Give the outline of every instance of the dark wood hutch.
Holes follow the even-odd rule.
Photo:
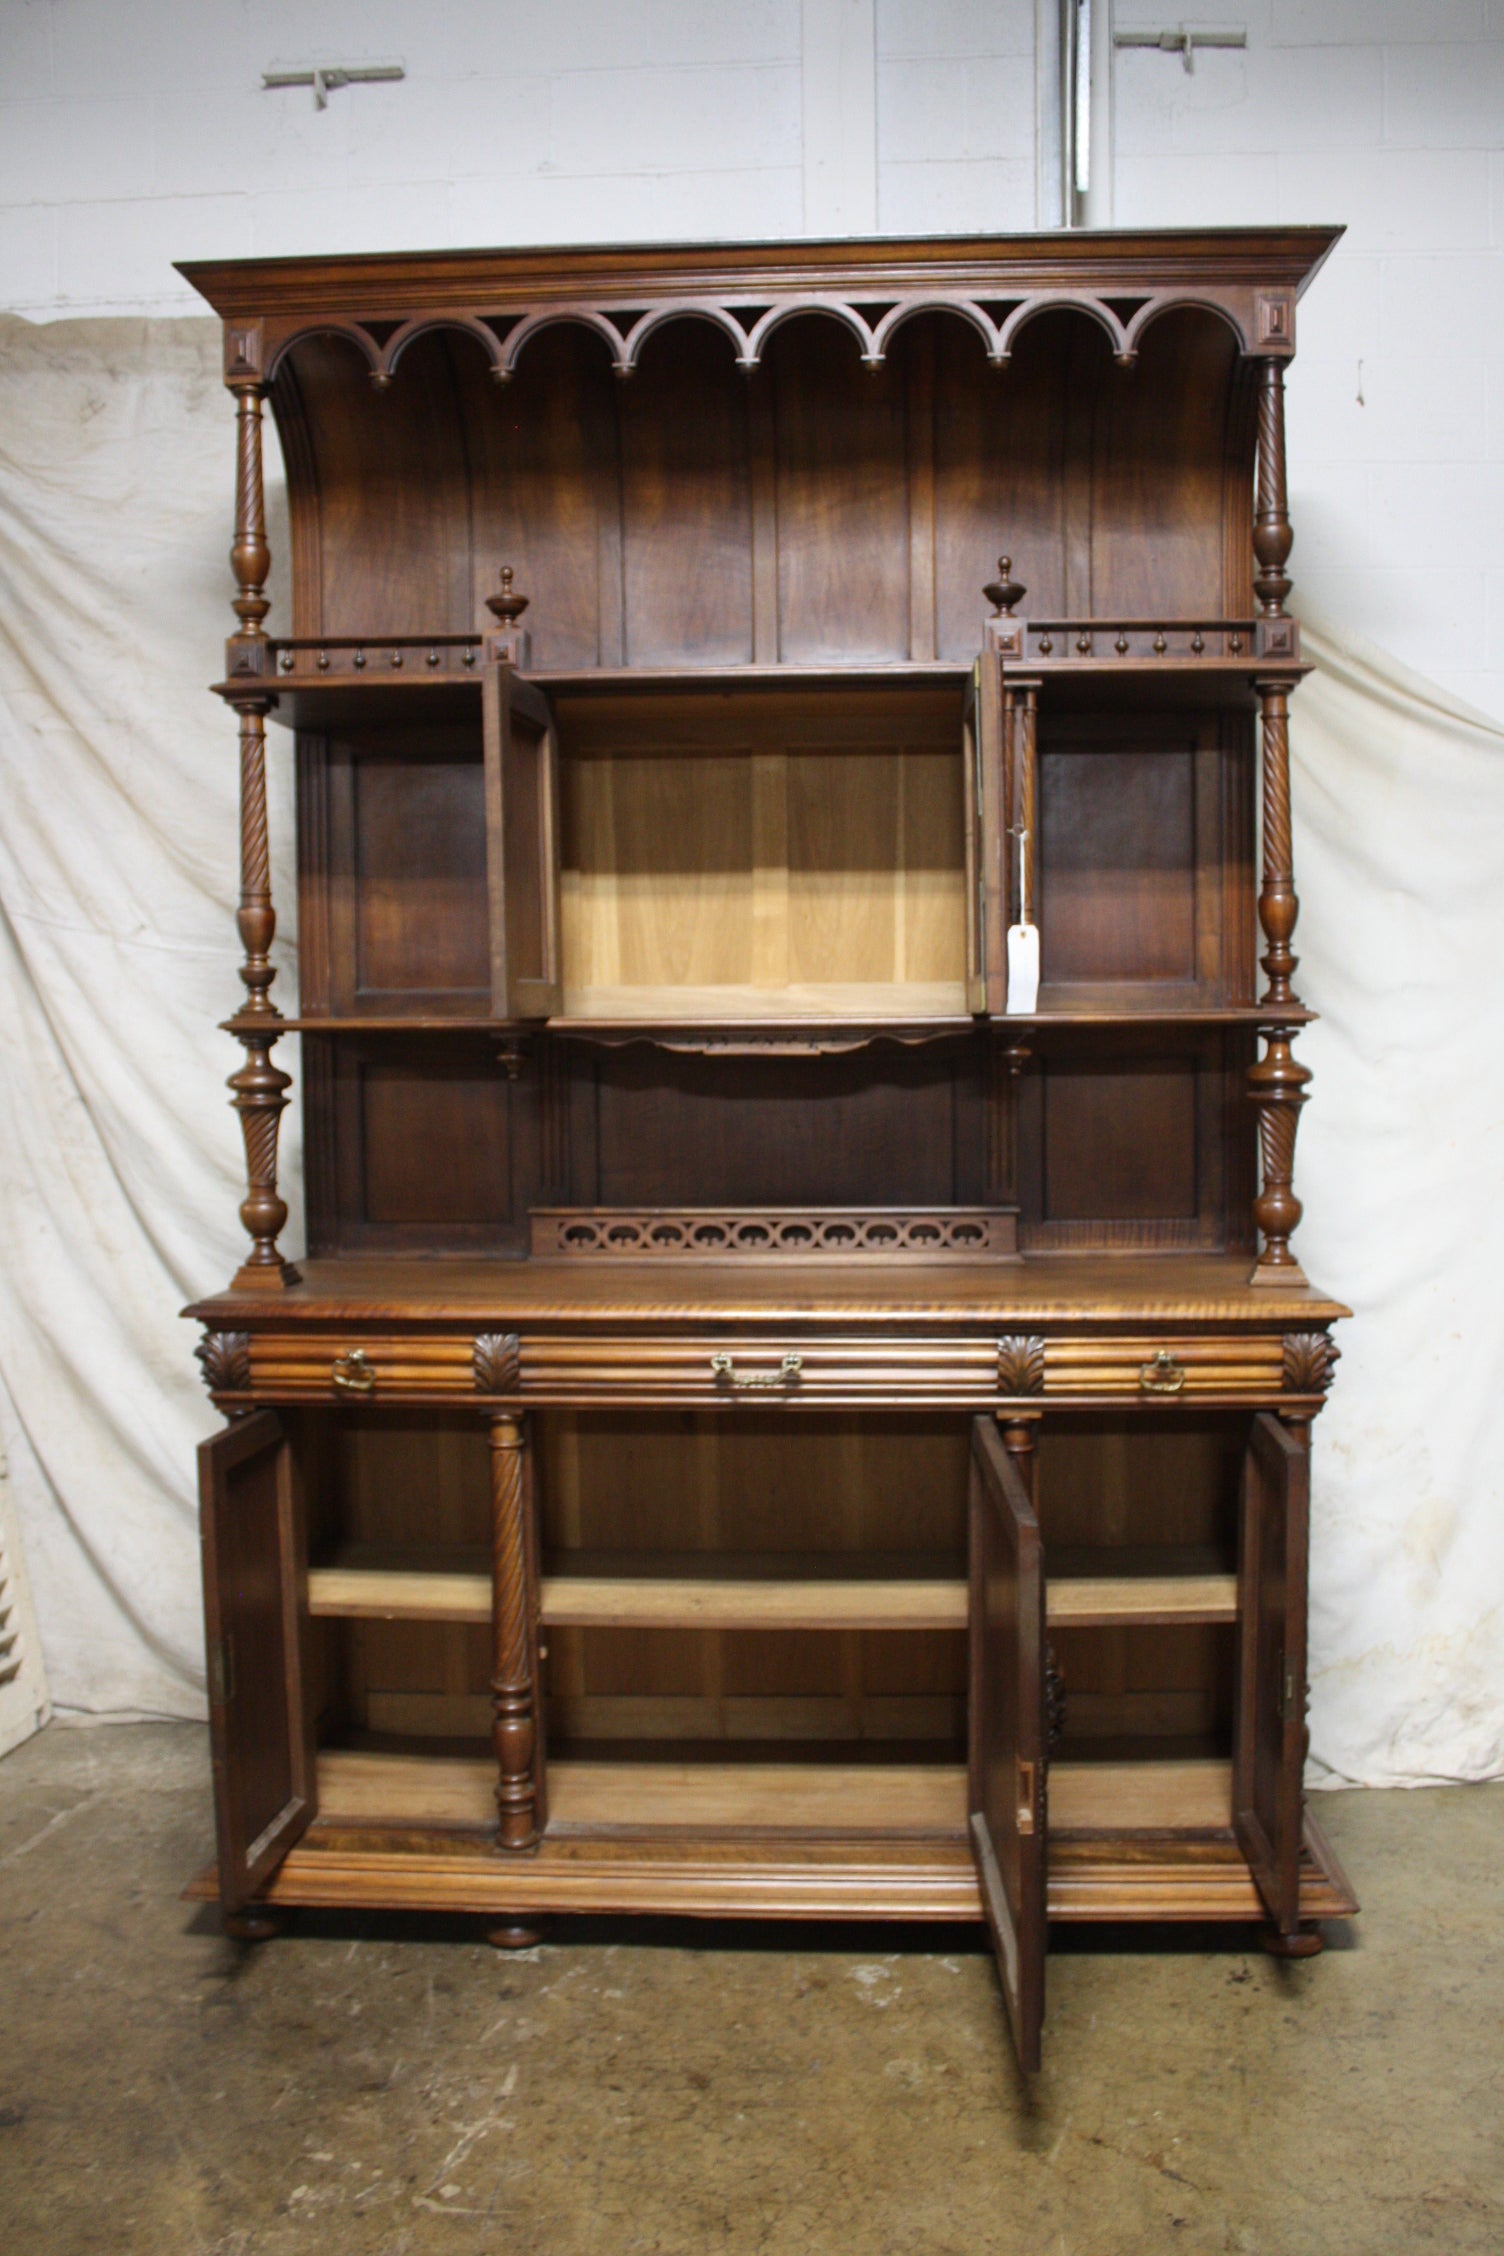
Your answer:
[[[223,1915],[235,1934],[267,1932],[278,1904],[441,1907],[489,1914],[503,1943],[568,1910],[988,1919],[1023,2063],[1039,2058],[1047,1919],[1263,1919],[1270,1947],[1303,1954],[1354,1900],[1303,1805],[1309,1427],[1331,1378],[1340,1305],[1310,1287],[1291,1248],[1295,1130],[1309,1075],[1298,1061],[1286,701],[1303,674],[1289,593],[1282,390],[1300,296],[1336,231],[1258,230],[298,259],[184,267],[224,321],[226,381],[238,406],[235,630],[219,692],[239,717],[242,789],[242,1070],[249,1254],[230,1288],[190,1310],[224,1431],[202,1450],[205,1575]],[[266,721],[293,731],[298,766],[298,1015],[272,1001]],[[282,438],[292,522],[292,631],[267,635],[262,401]],[[276,1160],[287,1034],[300,1035],[309,1256],[286,1258]],[[1009,1010],[1009,926],[1041,934],[1038,997]]]

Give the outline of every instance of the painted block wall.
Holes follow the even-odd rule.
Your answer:
[[[36,317],[190,311],[173,258],[485,243],[1032,227],[1035,223],[1036,23],[1054,12],[1028,0],[384,0],[0,0],[0,306]],[[1303,307],[1290,421],[1296,586],[1330,615],[1504,718],[1504,153],[1504,0],[1199,0],[1196,24],[1245,27],[1247,52],[1199,52],[1189,74],[1175,55],[1126,49],[1115,57],[1112,213],[1118,225],[1345,219],[1350,233]],[[823,15],[876,48],[865,160],[834,205],[812,194],[812,142],[832,108],[810,81],[810,25]],[[404,84],[343,89],[318,113],[309,91],[261,92],[262,69],[317,61],[403,61]],[[1115,0],[1115,24],[1161,29],[1180,18],[1160,0]]]
[[[1288,406],[1295,585],[1337,623],[1359,631],[1499,719],[1504,712],[1504,0],[1198,0],[1194,23],[1247,27],[1248,50],[1198,52],[1190,74],[1172,54],[1120,50],[1114,88],[1116,224],[1344,220],[1349,232],[1301,307]],[[1116,0],[1116,26],[1164,27],[1174,17],[1161,0]]]

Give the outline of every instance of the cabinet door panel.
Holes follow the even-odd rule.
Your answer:
[[[316,1811],[314,1752],[303,1690],[300,1588],[303,1548],[290,1447],[277,1414],[260,1410],[204,1443],[199,1452],[202,1548],[209,1669],[210,1720],[222,1910],[233,1914],[255,1893],[310,1823]]]
[[[983,1900],[1021,2067],[1028,2073],[1039,2067],[1044,1996],[1046,1837],[1044,1774],[1044,1578],[1039,1524],[1030,1499],[992,1419],[974,1421],[970,1499],[971,1585],[970,1832]]]
[[[1306,1591],[1309,1505],[1309,1436],[1305,1425],[1287,1426],[1265,1412],[1255,1417],[1244,1467],[1241,1540],[1239,1709],[1234,1780],[1234,1828],[1270,1917],[1285,1932],[1299,1925],[1299,1871],[1303,1806],[1302,1783],[1305,1753]]]
[[[485,668],[484,699],[488,876],[490,894],[492,1011],[507,1021],[547,1018],[561,1008],[559,893],[560,840],[557,741],[547,701],[510,667],[489,662]]]

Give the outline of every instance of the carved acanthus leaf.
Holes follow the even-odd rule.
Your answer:
[[[1043,1338],[1032,1336],[1014,1336],[1001,1339],[998,1344],[998,1383],[1001,1394],[1014,1397],[1043,1393],[1045,1373],[1045,1344]]]
[[[507,1394],[516,1391],[520,1374],[520,1351],[518,1335],[508,1334],[479,1334],[474,1341],[473,1361],[476,1390],[485,1395]]]
[[[204,1382],[210,1394],[247,1392],[251,1383],[249,1334],[241,1332],[222,1332],[208,1331],[196,1346],[194,1352],[200,1363]]]
[[[1340,1352],[1335,1342],[1324,1332],[1285,1335],[1283,1341],[1283,1384],[1285,1391],[1304,1394],[1326,1393]]]

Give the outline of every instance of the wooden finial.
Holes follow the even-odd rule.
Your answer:
[[[486,598],[487,607],[504,627],[514,628],[529,605],[529,598],[513,591],[514,573],[510,564],[500,568],[500,593]]]
[[[1026,592],[1025,586],[1012,577],[1011,557],[1001,556],[998,562],[998,579],[984,586],[983,592],[993,605],[995,615],[1011,617],[1016,604],[1021,601]]]

